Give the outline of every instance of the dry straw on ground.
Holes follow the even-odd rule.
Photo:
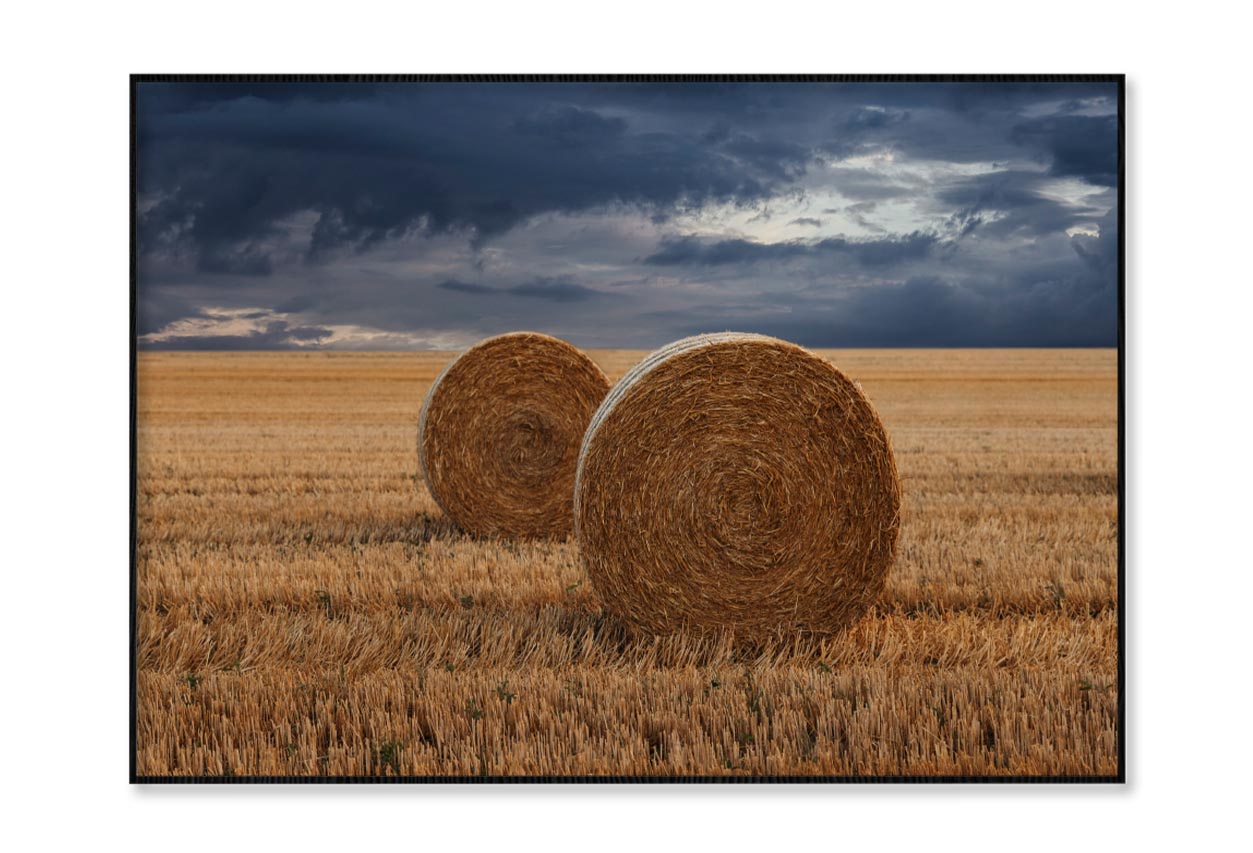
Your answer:
[[[764,336],[728,333],[684,339],[653,353],[625,376],[601,405],[584,436],[576,484],[576,526],[582,562],[608,610],[651,633],[734,631],[740,637],[835,633],[865,613],[882,591],[895,547],[900,520],[900,490],[893,456],[883,425],[861,390],[830,363],[797,346]]]
[[[574,346],[546,335],[521,331],[484,340],[455,359],[432,384],[422,407],[418,436],[419,464],[429,490],[447,516],[469,533],[527,538],[567,536],[572,528],[573,485],[580,439],[596,407],[610,388],[602,370]]]
[[[346,774],[762,775],[1109,774],[1118,770],[1118,370],[1115,350],[828,351],[820,353],[861,382],[889,430],[901,476],[903,509],[898,551],[881,598],[864,619],[834,638],[788,636],[753,649],[718,638],[630,636],[607,614],[570,541],[484,539],[463,535],[439,510],[420,481],[414,445],[415,406],[452,356],[434,352],[140,352],[137,359],[136,764],[140,776],[215,777],[268,774],[329,778]],[[588,352],[614,381],[647,353],[603,350]]]

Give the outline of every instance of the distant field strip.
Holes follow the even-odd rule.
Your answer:
[[[451,353],[140,353],[138,372],[138,770],[141,775],[757,775],[1112,774],[1117,772],[1117,493],[1116,354],[1111,350],[823,351],[863,387],[891,435],[904,491],[901,545],[883,597],[869,616],[840,638],[733,646],[724,640],[634,637],[604,614],[569,542],[512,543],[466,537],[442,517],[417,474],[416,431],[420,402]],[[645,353],[592,350],[592,357],[616,380]]]

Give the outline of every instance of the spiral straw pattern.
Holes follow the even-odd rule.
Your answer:
[[[738,637],[836,633],[861,616],[881,593],[895,548],[900,521],[900,489],[892,451],[882,423],[859,387],[826,361],[793,344],[760,335],[722,333],[680,340],[650,355],[618,382],[594,415],[582,442],[575,489],[575,522],[582,563],[608,611],[653,634],[734,632]]]
[[[560,538],[570,534],[573,524],[573,487],[580,441],[591,416],[610,388],[600,368],[573,345],[543,334],[518,332],[489,338],[460,354],[434,381],[423,403],[418,430],[419,466],[430,492],[444,513],[464,530],[474,535],[522,538]]]

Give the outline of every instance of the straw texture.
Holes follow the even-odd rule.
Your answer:
[[[883,425],[859,387],[826,361],[793,344],[764,336],[724,333],[681,340],[652,354],[630,371],[604,400],[583,437],[576,482],[575,521],[582,562],[606,609],[635,626],[655,634],[732,632],[741,637],[836,633],[864,614],[881,592],[894,553],[900,520],[900,490],[893,455]]]
[[[559,339],[532,332],[518,332],[487,339],[462,353],[437,377],[428,392],[421,411],[418,434],[419,465],[430,492],[442,510],[461,528],[475,535],[526,538],[564,537],[571,533],[573,492],[579,442],[593,413],[608,391],[609,383],[600,368],[578,349]]]

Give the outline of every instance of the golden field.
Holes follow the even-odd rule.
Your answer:
[[[727,641],[635,636],[605,615],[580,566],[575,543],[479,541],[461,534],[441,515],[417,474],[416,425],[423,395],[451,353],[139,353],[137,376],[137,773],[141,776],[578,775],[1102,775],[1117,774],[1117,368],[1114,350],[821,351],[862,385],[891,435],[904,490],[902,533],[895,564],[879,605],[848,633],[836,638],[738,647]],[[613,380],[645,353],[590,351]]]

